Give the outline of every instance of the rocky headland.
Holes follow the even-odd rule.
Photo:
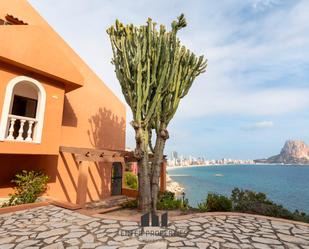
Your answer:
[[[279,155],[272,156],[266,159],[260,159],[254,160],[256,164],[257,163],[263,163],[290,164],[309,164],[309,147],[303,141],[289,140],[285,142],[284,146],[281,151]]]
[[[184,188],[177,182],[173,181],[169,175],[167,175],[167,180],[166,178],[167,186],[166,190],[175,193],[175,196],[179,196],[184,192]]]

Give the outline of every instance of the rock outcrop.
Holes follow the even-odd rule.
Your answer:
[[[272,163],[293,164],[309,164],[309,147],[303,141],[299,141],[287,140],[279,155],[272,156],[267,159],[260,159],[254,161],[257,163]]]

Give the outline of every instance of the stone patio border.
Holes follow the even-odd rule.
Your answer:
[[[205,212],[203,213],[196,213],[185,215],[173,216],[169,216],[169,220],[174,221],[184,220],[188,219],[211,216],[244,216],[257,218],[269,220],[282,222],[287,223],[309,227],[309,223],[274,217],[254,214],[247,213],[229,212]],[[58,206],[69,210],[73,210],[71,208],[67,208],[63,205],[57,205],[52,199],[48,201],[40,202],[35,203],[23,204],[15,206],[0,208],[0,215],[2,214],[13,213],[26,210],[45,206],[52,205]],[[93,214],[93,215],[89,212],[84,213],[80,210],[74,210],[81,214],[94,217],[99,218],[113,219],[121,221],[133,221],[138,222],[140,220],[133,216],[125,217],[112,215],[108,213],[102,214]]]
[[[169,220],[173,221],[188,220],[188,219],[204,217],[210,216],[238,216],[236,217],[243,216],[251,217],[281,222],[309,227],[309,223],[280,218],[268,216],[253,214],[246,213],[230,212],[206,212],[202,213],[197,213],[185,215],[173,216],[169,216]],[[106,214],[102,214],[92,215],[95,217],[110,219],[115,219],[121,221],[134,221],[136,222],[140,220],[135,218],[131,216],[131,217],[114,216],[107,213]]]
[[[45,201],[43,202],[38,202],[34,203],[22,204],[14,206],[7,207],[1,208],[0,209],[0,215],[3,214],[10,213],[14,213],[14,212],[26,210],[35,208],[39,207],[46,206],[50,205],[50,202]]]

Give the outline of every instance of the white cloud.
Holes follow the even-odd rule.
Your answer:
[[[309,79],[308,75],[309,55],[309,0],[292,1],[285,5],[283,1],[275,0],[252,0],[248,1],[238,0],[231,1],[227,0],[217,1],[207,0],[187,1],[183,0],[157,1],[147,1],[143,0],[131,1],[118,0],[110,1],[92,0],[94,1],[72,0],[60,1],[55,9],[55,0],[30,0],[50,23],[90,65],[113,91],[124,101],[119,84],[115,76],[114,69],[110,62],[112,56],[109,38],[104,30],[118,18],[125,23],[144,24],[148,15],[159,23],[163,23],[169,27],[170,21],[182,12],[186,14],[188,21],[188,27],[179,34],[184,44],[198,54],[205,54],[209,61],[207,72],[196,80],[189,94],[183,101],[177,113],[177,117],[186,119],[217,115],[221,116],[232,115],[256,116],[289,115],[309,107]],[[134,141],[133,132],[126,134],[130,141]],[[131,126],[127,124],[128,131],[131,131]],[[131,115],[128,115],[128,123],[131,119]]]
[[[255,130],[266,129],[273,128],[274,126],[274,125],[273,121],[260,121],[262,122],[257,122],[251,125],[250,125],[243,127],[243,129],[248,131]]]
[[[264,10],[270,7],[273,7],[275,5],[281,4],[282,0],[254,0],[252,5],[255,9],[263,11]]]
[[[194,41],[191,46],[203,49],[209,60],[209,65],[206,74],[197,79],[191,91],[182,104],[179,115],[181,117],[199,117],[207,115],[248,115],[252,116],[289,114],[303,110],[309,106],[309,79],[308,75],[309,53],[309,19],[307,13],[309,13],[309,1],[300,1],[293,6],[275,11],[262,17],[253,17],[241,22],[236,18],[232,18],[229,23],[222,19],[222,25],[215,29],[205,30],[203,34],[194,31]]]
[[[209,92],[205,86],[205,90],[198,93],[194,89],[194,94],[184,100],[180,107],[179,112],[176,116],[183,118],[196,118],[211,115],[241,115],[254,116],[277,115],[287,114],[301,110],[309,106],[309,90],[303,89],[266,89],[255,92],[241,89],[214,89]]]
[[[120,87],[115,76],[114,69],[110,62],[112,55],[109,40],[105,30],[117,18],[124,21],[139,24],[143,23],[148,16],[152,16],[154,20],[169,25],[170,21],[181,12],[186,12],[189,23],[188,28],[180,33],[182,42],[198,54],[205,54],[209,61],[209,65],[206,73],[198,78],[189,94],[184,100],[182,111],[186,117],[219,114],[242,114],[247,115],[282,114],[296,111],[308,105],[309,93],[309,79],[302,83],[304,89],[298,87],[296,81],[287,86],[262,85],[269,81],[276,81],[283,78],[282,84],[286,84],[284,77],[288,76],[293,77],[304,73],[303,65],[309,62],[309,23],[308,19],[309,1],[305,0],[301,1],[289,8],[280,9],[257,19],[254,17],[243,20],[241,9],[249,4],[242,0],[228,1],[197,1],[193,4],[183,1],[173,0],[169,2],[162,1],[137,1],[133,4],[126,1],[102,1],[95,0],[90,4],[83,1],[74,1],[74,8],[69,8],[73,2],[69,0],[57,5],[58,11],[53,13],[49,7],[54,4],[54,0],[47,0],[43,2],[36,0],[30,0],[43,9],[43,15],[48,17],[50,22],[102,78],[109,87],[124,101]],[[252,5],[270,5],[279,4],[280,0],[251,0]],[[61,19],[61,12],[73,11],[79,15],[74,18]]]

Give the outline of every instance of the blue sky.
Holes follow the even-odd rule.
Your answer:
[[[189,94],[181,104],[175,118],[170,125],[170,137],[166,149],[168,153],[174,150],[181,154],[217,158],[224,157],[250,159],[266,157],[279,152],[286,139],[301,139],[309,144],[309,0],[303,0],[183,0],[158,0],[154,1],[142,0],[129,1],[121,0],[67,0],[63,1],[47,0],[31,0],[29,1],[54,28],[81,56],[115,93],[124,101],[113,67],[110,63],[112,55],[109,40],[105,31],[117,18],[125,23],[144,24],[148,16],[155,21],[169,26],[171,21],[181,13],[185,13],[189,26],[179,34],[183,44],[198,54],[205,54],[209,61],[207,72],[196,80]],[[132,128],[127,124],[127,146],[134,147],[134,137]],[[128,107],[127,122],[131,120],[130,110]]]

